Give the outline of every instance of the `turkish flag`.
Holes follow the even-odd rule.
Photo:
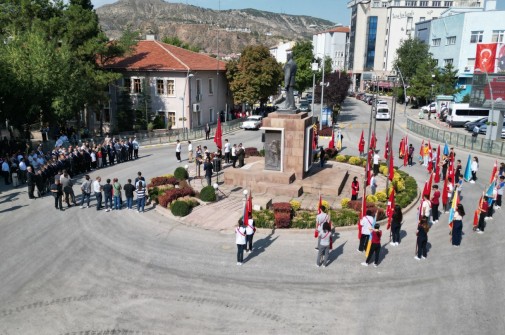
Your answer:
[[[217,126],[214,138],[214,141],[217,147],[217,148],[222,149],[222,134],[221,119],[219,115],[218,118]]]
[[[387,205],[386,214],[388,217],[387,229],[389,230],[391,225],[392,216],[394,211],[395,203],[395,193],[394,188],[393,188],[390,194],[389,199]]]
[[[359,143],[359,150],[360,154],[363,154],[364,153],[365,141],[364,136],[364,132],[362,129],[362,131]]]
[[[497,43],[492,43],[488,44],[477,44],[476,58],[474,72],[478,72],[493,73],[495,72],[495,64],[497,47]]]

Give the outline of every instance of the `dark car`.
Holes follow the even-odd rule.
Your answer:
[[[310,103],[309,105],[308,101],[304,101],[300,103],[299,108],[300,111],[310,111]]]
[[[473,131],[474,127],[476,126],[480,128],[483,125],[487,122],[488,122],[488,117],[483,117],[483,118],[473,121],[466,122],[464,126],[467,131]]]

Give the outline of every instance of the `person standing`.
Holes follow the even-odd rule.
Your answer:
[[[3,161],[2,164],[2,174],[4,178],[5,184],[6,185],[12,184],[10,182],[10,169],[8,157],[6,156]]]
[[[403,216],[401,211],[401,207],[399,205],[395,205],[394,210],[392,217],[391,224],[392,238],[393,242],[390,244],[393,246],[398,246],[400,242],[400,233],[401,227],[403,220]]]
[[[373,195],[375,195],[377,188],[376,178],[377,174],[374,172],[372,175],[370,182],[370,187],[372,196]]]
[[[85,180],[81,185],[82,196],[80,208],[83,209],[85,201],[87,201],[87,208],[89,208],[90,203],[91,189],[92,183],[89,175],[85,175]]]
[[[427,245],[428,239],[429,225],[426,218],[423,217],[420,221],[420,222],[418,226],[416,236],[417,234],[417,254],[414,258],[417,260],[425,259],[427,256]]]
[[[107,178],[106,183],[102,188],[104,193],[105,211],[108,212],[112,209],[113,209],[112,198],[113,192],[112,194],[113,188],[111,184],[111,180]]]
[[[326,212],[326,207],[322,204],[320,208],[320,212],[316,217],[316,228],[318,241],[316,249],[319,249],[321,238],[321,234],[324,223],[328,223],[330,222],[330,218],[328,214]]]
[[[207,183],[208,187],[212,185],[211,180],[213,172],[214,167],[209,157],[208,156],[205,160],[204,166],[203,168],[205,172],[205,176]]]
[[[178,162],[181,162],[181,151],[182,147],[180,142],[178,139],[176,142],[176,158]]]
[[[476,125],[475,125],[472,131],[472,142],[476,142],[478,134],[479,134],[479,127]]]
[[[210,128],[209,123],[206,123],[205,128],[205,130],[206,138],[204,139],[209,140],[210,138]]]
[[[375,150],[375,152],[373,156],[373,171],[374,175],[378,175],[379,173],[379,165],[380,157],[378,153],[378,150]]]
[[[243,167],[246,164],[244,163],[245,157],[245,151],[242,145],[242,143],[240,143],[238,147],[237,155],[239,163],[239,168]]]
[[[424,219],[425,217],[428,222],[429,220],[431,208],[431,203],[429,199],[429,195],[428,194],[424,194],[426,195],[423,195],[423,200],[421,206],[421,215]]]
[[[26,181],[28,188],[28,193],[29,199],[36,199],[34,195],[35,183],[36,185],[35,178],[35,174],[34,174],[31,166],[28,166],[27,168]]]
[[[324,167],[325,159],[325,152],[323,147],[321,145],[320,147],[320,151],[319,149],[320,157],[320,167],[322,168]]]
[[[254,221],[251,214],[249,214],[246,227],[246,244],[245,251],[250,253],[253,249],[253,239],[256,229],[254,226]]]
[[[428,167],[429,158],[430,154],[430,149],[428,143],[425,143],[425,145],[423,149],[423,166]]]
[[[62,200],[63,193],[63,189],[61,183],[59,179],[55,179],[53,184],[50,186],[50,190],[54,197],[55,201],[55,208],[58,210],[63,211]]]
[[[369,209],[367,209],[366,214],[367,215],[363,217],[360,222],[361,228],[361,236],[359,246],[357,250],[358,252],[363,253],[366,248],[370,235],[371,229],[372,231],[374,219],[372,215],[372,211]]]
[[[118,180],[118,178],[114,178],[113,181],[113,189],[114,209],[116,210],[120,210],[121,208],[121,193],[122,187]]]
[[[372,259],[373,256],[375,256],[374,263],[374,267],[378,267],[381,245],[381,240],[382,232],[380,229],[380,225],[375,223],[374,228],[374,229],[371,233],[371,235],[372,241],[370,250],[365,262],[361,263],[364,266],[368,266],[368,265]]]
[[[191,163],[193,162],[193,147],[191,141],[188,140],[188,162]]]
[[[231,146],[228,140],[229,139],[225,139],[224,151],[225,157],[225,163],[227,164],[231,163],[230,162]]]
[[[488,197],[484,196],[479,207],[479,217],[478,226],[476,230],[477,233],[482,234],[483,234],[486,226],[486,220],[485,220],[489,206],[488,201]]]
[[[461,242],[462,236],[463,223],[462,221],[465,214],[464,208],[462,204],[458,204],[456,210],[454,214],[452,230],[452,245],[456,247],[459,247]]]
[[[233,144],[231,151],[232,167],[235,168],[236,168],[237,156],[237,148],[236,144]]]
[[[142,213],[144,212],[145,202],[145,190],[144,183],[141,181],[140,180],[137,184],[136,192],[137,200],[137,213]]]
[[[246,244],[246,229],[241,221],[238,226],[235,230],[237,249],[237,265],[242,265],[243,263],[243,257],[244,251]]]
[[[444,209],[444,213],[445,213],[449,212],[451,205],[452,198],[454,189],[454,187],[452,183],[452,179],[453,178],[449,177],[447,179],[447,203],[443,204]]]
[[[412,166],[413,164],[414,150],[415,150],[412,144],[409,144],[408,151],[408,166]]]
[[[135,159],[138,159],[139,145],[139,144],[136,137],[135,136],[132,143],[133,145],[133,155]]]
[[[126,199],[127,209],[130,210],[132,209],[133,201],[133,194],[135,190],[135,188],[133,184],[132,186],[131,179],[128,179],[126,184],[123,187]]]
[[[70,200],[74,206],[78,205],[76,204],[75,195],[73,189],[73,183],[67,171],[65,170],[64,169],[63,174],[60,178],[60,179],[63,189],[65,196],[65,202],[70,209],[71,205]]]
[[[433,223],[438,223],[439,215],[439,211],[440,195],[441,195],[439,190],[438,189],[438,185],[433,185],[433,190],[434,190],[431,201],[431,211]]]
[[[505,187],[505,176],[500,174],[498,183],[496,187],[497,190],[497,194],[496,203],[494,207],[496,209],[501,209],[503,193],[503,191]]]
[[[351,184],[351,192],[352,190],[351,200],[357,200],[357,199],[359,192],[359,186],[358,177],[355,176]]]
[[[102,185],[100,184],[101,180],[100,176],[99,175],[93,183],[93,189],[97,203],[97,205],[96,210],[99,211],[102,207]]]
[[[477,172],[479,167],[478,160],[478,159],[475,155],[471,163],[471,171],[472,177],[470,181],[470,183],[475,183],[475,182],[477,179]]]
[[[318,249],[318,253],[316,261],[316,264],[319,268],[322,264],[324,268],[327,266],[330,249],[331,229],[329,222],[324,222],[322,226],[319,234],[320,240]]]
[[[457,160],[456,168],[454,172],[454,182],[457,184],[462,175],[461,171],[462,167],[462,165],[461,160]]]

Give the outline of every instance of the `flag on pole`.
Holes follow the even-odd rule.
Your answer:
[[[399,149],[399,158],[401,159],[403,158],[405,154],[404,139],[403,137],[400,142]]]
[[[428,165],[427,169],[430,174],[432,173],[433,169],[433,154],[431,144],[429,140],[428,149]]]
[[[244,207],[242,221],[243,219],[243,224],[247,226],[248,224],[248,215],[249,211],[248,207],[249,203],[250,202],[246,201]]]
[[[388,200],[386,212],[388,219],[387,229],[389,230],[391,226],[392,216],[394,211],[395,203],[395,192],[393,187],[392,190]]]
[[[371,137],[370,142],[370,146],[369,144],[370,149],[371,149],[375,150],[376,146],[376,144],[377,140],[374,132],[373,131]]]
[[[247,203],[248,207],[248,211],[247,212],[248,216],[250,215],[252,216],[253,207],[252,200],[252,192],[249,192],[249,195]]]
[[[386,135],[385,147],[384,154],[384,159],[386,160],[388,159],[389,149],[389,135],[387,132]]]
[[[333,149],[335,148],[335,140],[334,131],[332,128],[332,135],[328,145],[328,148]]]
[[[312,135],[312,150],[316,150],[317,149],[316,136],[316,130],[313,130]]]
[[[496,186],[496,182],[494,181],[493,181],[488,188],[485,195],[488,197],[488,202],[489,206],[491,206],[493,202],[494,196],[493,197],[495,190]]]
[[[373,152],[371,148],[368,153],[368,156],[366,165],[365,169],[366,177],[366,186],[369,186],[370,184],[372,173],[372,158]]]
[[[365,142],[364,136],[364,132],[362,129],[362,131],[359,142],[359,150],[361,156],[364,152]]]
[[[430,174],[429,182],[428,184],[429,194],[429,198],[431,198],[431,192],[433,181],[433,174]]]
[[[424,144],[424,140],[423,140],[421,145],[420,148],[420,152],[419,150],[420,159],[419,159],[421,162],[424,156],[424,149],[425,145]]]
[[[408,137],[406,134],[404,142],[404,153],[403,162],[404,166],[407,166],[408,164],[409,149],[408,142]]]
[[[388,171],[389,175],[389,179],[392,183],[394,176],[394,155],[392,151],[389,155],[389,169]]]
[[[361,231],[362,226],[361,224],[361,220],[366,214],[366,187],[363,188],[362,206],[359,217],[358,225],[358,239],[360,239],[362,234]]]
[[[217,147],[217,148],[222,149],[222,134],[221,119],[219,115],[218,118],[217,126],[214,138],[214,141]]]
[[[465,169],[464,176],[463,176],[465,181],[468,182],[471,180],[471,155],[468,155],[467,163]]]
[[[473,230],[477,230],[476,229],[478,225],[480,212],[480,208],[482,207],[483,200],[483,196],[481,196],[479,201],[478,208],[475,210],[474,215],[473,226]]]
[[[496,175],[498,171],[497,160],[496,159],[492,170],[492,171],[490,179],[490,183],[494,181],[495,180],[497,176]]]
[[[446,174],[446,178],[444,180],[444,184],[442,194],[442,202],[444,210],[444,212],[448,202],[448,177]]]
[[[337,141],[336,146],[339,151],[343,150],[342,149],[342,135],[340,129],[337,133]]]
[[[453,221],[455,212],[458,204],[459,204],[459,199],[458,192],[454,192],[454,195],[451,204],[451,209],[450,207],[448,222],[450,223]]]
[[[322,203],[322,197],[320,193],[319,198],[319,200],[317,210],[318,214],[320,214],[322,210],[321,211]]]
[[[490,43],[486,44],[478,43],[477,46],[475,61],[474,71],[476,72],[495,73],[495,61],[496,57],[497,43]]]
[[[435,173],[435,183],[439,183],[440,181],[440,145],[438,145],[437,154],[436,162]]]
[[[447,156],[449,155],[449,147],[447,141],[446,141],[444,145],[443,153],[446,157]]]

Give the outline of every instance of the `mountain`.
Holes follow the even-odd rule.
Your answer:
[[[250,9],[218,11],[185,4],[166,2],[162,0],[121,0],[115,3],[103,6],[96,9],[102,28],[109,38],[118,38],[127,27],[140,31],[142,35],[153,32],[160,39],[166,36],[176,36],[184,42],[199,47],[202,51],[212,54],[217,54],[217,37],[219,33],[219,55],[227,54],[240,53],[245,46],[252,44],[263,44],[270,47],[276,45],[280,42],[312,38],[312,34],[334,24],[329,21],[308,16],[290,15]]]

